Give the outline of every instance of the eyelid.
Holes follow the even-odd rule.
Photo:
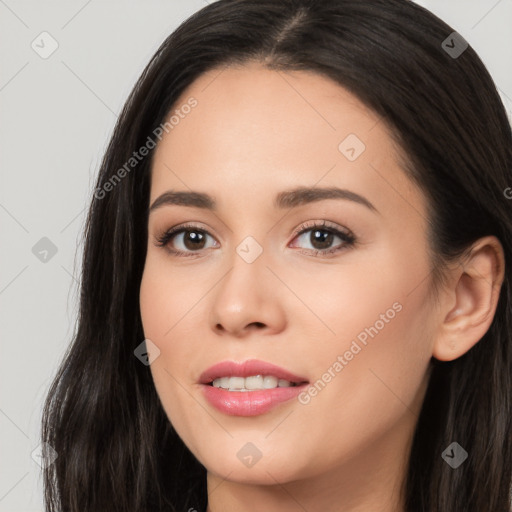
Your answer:
[[[171,228],[163,230],[160,235],[154,235],[158,246],[166,246],[169,240],[176,235],[188,230],[193,230],[200,231],[211,237],[215,239],[215,237],[210,233],[209,228],[207,229],[198,225],[193,222],[185,222],[185,223],[177,225]]]
[[[294,238],[306,231],[310,229],[317,228],[323,228],[341,232],[347,236],[355,238],[355,235],[347,228],[338,225],[329,221],[325,220],[317,221],[307,221],[302,224],[294,231],[293,236]]]
[[[328,257],[328,255],[335,254],[354,245],[357,240],[356,236],[349,229],[324,219],[318,220],[306,221],[294,230],[291,242],[304,233],[315,228],[331,232],[343,241],[341,248],[321,249],[297,249],[300,253],[309,255],[314,251],[316,258],[319,253],[324,257]],[[212,238],[218,243],[215,237],[206,229],[193,222],[187,222],[177,225],[164,231],[161,235],[155,236],[156,240],[156,245],[164,248],[172,254],[181,257],[200,257],[201,250],[195,251],[184,251],[168,247],[169,241],[174,237],[188,230],[194,230],[199,231]]]
[[[318,221],[312,220],[314,221],[307,221],[303,223],[295,229],[292,235],[292,240],[305,231],[309,229],[318,228],[329,228],[337,231],[341,231],[348,236],[354,236],[352,232],[348,229],[337,225],[329,221],[324,220]],[[195,229],[203,232],[213,237],[208,230],[192,222],[185,222],[187,223],[180,224],[168,229],[164,230],[162,234],[155,238],[160,239],[167,235],[170,236],[179,233],[184,230],[189,229]]]

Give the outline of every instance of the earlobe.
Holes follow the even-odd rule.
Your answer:
[[[437,331],[437,335],[433,348],[432,356],[441,361],[451,361],[461,356],[473,347],[485,334],[488,330],[494,317],[504,276],[504,252],[501,244],[496,237],[488,236],[475,242],[468,254],[456,269],[452,271],[452,287],[442,292],[446,297],[443,303],[447,306],[440,311],[440,324]]]

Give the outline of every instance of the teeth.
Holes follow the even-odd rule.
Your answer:
[[[254,376],[245,377],[223,377],[215,379],[212,383],[214,387],[218,387],[232,391],[234,390],[241,391],[246,391],[267,389],[271,389],[279,387],[289,387],[297,385],[286,380],[276,378],[278,377],[267,375],[266,376],[258,375]]]

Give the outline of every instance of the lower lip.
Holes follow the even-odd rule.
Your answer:
[[[256,416],[267,412],[281,404],[296,397],[302,391],[306,388],[308,383],[289,387],[281,387],[270,389],[246,391],[230,391],[210,385],[203,385],[203,392],[209,403],[223,413],[234,416]]]

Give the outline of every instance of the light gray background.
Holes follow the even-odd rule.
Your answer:
[[[1,352],[0,365],[0,512],[43,511],[40,467],[30,454],[38,447],[42,401],[75,327],[83,227],[98,167],[120,109],[143,68],[164,38],[191,14],[206,5],[205,0],[131,1],[68,0],[36,1],[0,0],[0,224],[1,228],[0,287]],[[445,20],[476,49],[492,74],[512,119],[512,0],[425,0],[418,2]],[[33,41],[42,46],[39,35],[46,30],[58,43],[58,49],[46,60],[30,47]],[[58,252],[44,263],[33,254],[32,247],[43,237],[50,238]],[[49,49],[49,40],[45,39],[45,48]]]

